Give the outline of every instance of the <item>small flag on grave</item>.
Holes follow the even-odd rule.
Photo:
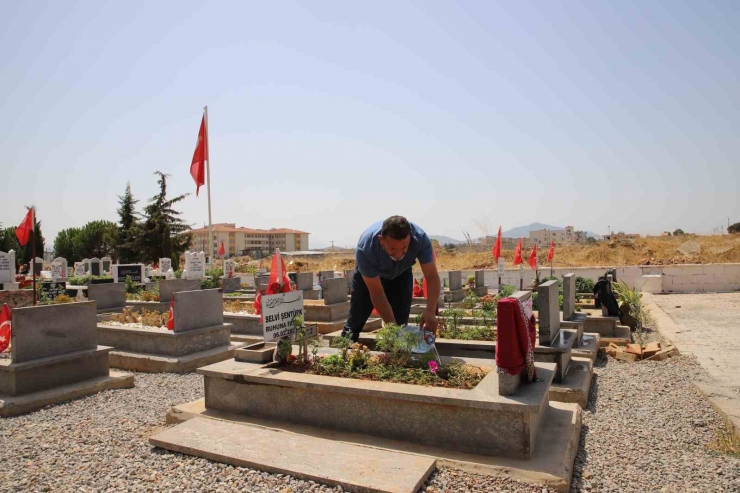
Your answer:
[[[170,330],[174,330],[174,295],[171,299],[170,303],[169,314],[167,322],[167,329]]]
[[[537,269],[537,244],[535,243],[531,253],[529,257],[529,264],[532,269],[535,270]]]
[[[0,312],[0,352],[5,351],[9,347],[11,340],[11,311],[7,304],[3,304],[2,310]]]
[[[515,251],[513,264],[515,265],[519,265],[523,263],[522,252],[522,245],[523,241],[521,237],[516,247]]]
[[[225,255],[225,251],[224,242],[222,241],[220,246],[219,249],[218,254],[223,257]]]
[[[501,255],[502,242],[502,238],[501,227],[500,225],[497,238],[494,245],[493,250],[492,252],[496,262],[498,264],[499,259]]]

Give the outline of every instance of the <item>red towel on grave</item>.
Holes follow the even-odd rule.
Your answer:
[[[505,298],[498,301],[498,311],[496,353],[496,362],[498,370],[512,375],[516,375],[526,368],[529,381],[533,381],[536,376],[534,364],[534,349],[536,334],[534,317],[528,320],[524,314],[524,309],[520,301],[514,298]]]

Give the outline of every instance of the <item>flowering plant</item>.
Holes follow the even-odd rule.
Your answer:
[[[428,362],[428,364],[431,374],[436,375],[436,373],[438,369],[438,365],[436,361],[432,360]]]

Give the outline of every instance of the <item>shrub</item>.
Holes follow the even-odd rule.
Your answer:
[[[509,297],[514,294],[517,290],[518,289],[514,286],[508,285],[502,285],[499,289],[499,295],[498,293],[499,298],[504,298]]]
[[[594,286],[594,281],[588,278],[577,276],[575,281],[576,289],[576,293],[592,293]]]
[[[376,349],[387,353],[390,358],[391,364],[398,366],[405,366],[410,358],[412,348],[418,344],[418,335],[412,332],[404,331],[398,324],[387,324],[376,333]]]

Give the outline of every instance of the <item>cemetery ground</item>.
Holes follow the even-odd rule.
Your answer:
[[[339,491],[331,487],[281,474],[271,474],[244,467],[237,467],[151,447],[149,438],[169,427],[164,418],[173,406],[203,398],[203,377],[197,374],[135,373],[136,388],[107,391],[25,415],[0,420],[0,491],[268,491],[272,492]],[[710,382],[719,367],[703,366],[712,356],[701,354],[676,337],[682,355],[662,361],[622,362],[601,353],[595,365],[590,398],[583,412],[583,426],[570,489],[574,492],[719,492],[740,491],[740,450],[726,448],[738,444],[728,437],[728,423],[693,382]],[[716,355],[735,349],[729,342],[737,333],[713,331],[716,327],[731,327],[737,315],[740,294],[720,295],[676,295],[652,296],[649,301],[670,314],[670,321],[650,307],[662,331],[653,337],[674,337],[695,331],[699,341],[703,330],[715,340]],[[429,492],[532,492],[553,491],[546,486],[528,484],[509,477],[482,474],[473,467],[460,469],[440,462],[421,490]],[[288,441],[274,444],[276,448],[291,446]],[[738,375],[728,370],[723,374],[729,378]]]

